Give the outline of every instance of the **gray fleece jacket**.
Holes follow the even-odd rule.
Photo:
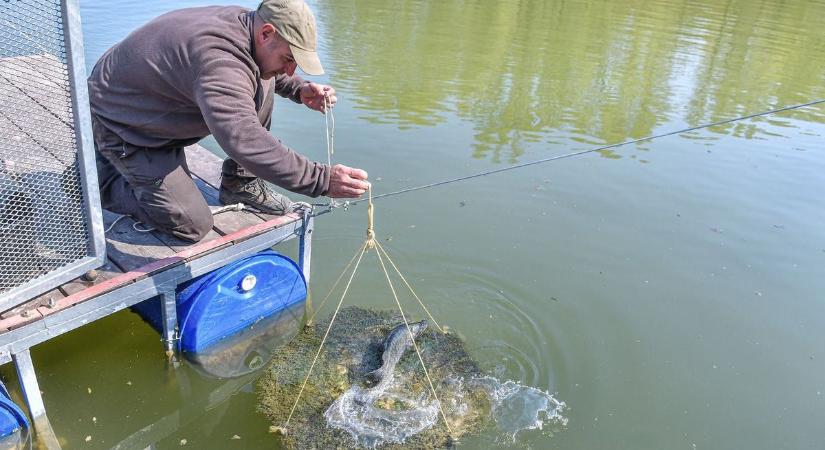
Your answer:
[[[264,81],[253,58],[253,11],[233,6],[182,9],[162,15],[136,30],[105,53],[94,67],[88,81],[91,110],[104,126],[132,145],[162,151],[166,148],[190,145],[211,134],[229,156],[255,175],[291,191],[315,197],[328,192],[330,166],[312,161],[290,149],[268,132],[275,93],[300,103],[300,88],[307,82],[298,76],[282,76]]]

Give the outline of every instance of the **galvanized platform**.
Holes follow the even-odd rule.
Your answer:
[[[33,346],[151,298],[162,298],[165,349],[170,355],[178,336],[175,293],[177,285],[297,236],[299,264],[308,283],[309,277],[311,238],[313,220],[310,211],[282,216],[272,216],[245,211],[229,211],[214,215],[214,229],[199,243],[191,244],[155,231],[141,232],[134,229],[133,219],[99,210],[96,182],[85,194],[87,204],[93,205],[89,223],[96,236],[103,237],[103,229],[111,229],[105,233],[106,260],[94,279],[76,278],[31,300],[0,305],[0,365],[14,361],[25,399],[41,441],[47,448],[59,448],[47,418],[30,353]],[[71,147],[72,139],[83,139],[90,146],[91,135],[75,135],[73,111],[88,115],[88,99],[69,94],[66,87],[49,77],[49,73],[64,73],[69,67],[59,58],[45,51],[41,54],[15,54],[0,59],[0,170],[18,177],[34,176],[51,181],[49,194],[64,192],[80,205],[80,188],[69,191],[59,183],[66,171],[77,169],[94,179],[94,165],[88,166],[88,156]],[[197,144],[186,149],[187,160],[193,179],[212,208],[220,208],[217,192],[220,181],[221,159]],[[12,275],[37,264],[38,253],[49,245],[31,245],[30,241],[18,243],[20,233],[11,228],[5,237],[8,257],[4,257],[3,270]],[[48,203],[40,212],[26,212],[10,203],[2,212],[23,223],[39,238],[42,234],[31,228],[50,212]],[[67,242],[68,231],[77,228],[72,221],[84,220],[79,209],[77,213],[65,213],[46,243],[58,246]],[[44,285],[52,286],[83,273],[83,268]],[[97,239],[92,245],[103,248],[102,239]],[[38,197],[38,192],[29,192],[29,196]]]
[[[177,337],[175,290],[177,285],[237,260],[296,237],[299,241],[299,264],[308,282],[313,220],[309,213],[274,216],[246,211],[230,211],[215,215],[213,229],[200,243],[190,244],[156,231],[145,233],[133,229],[134,220],[127,217],[118,221],[106,235],[107,260],[94,281],[78,278],[46,294],[0,314],[0,365],[12,361],[16,364],[25,397],[33,417],[46,416],[29,353],[31,347],[150,298],[160,295],[164,300],[165,323],[164,340],[169,351]],[[220,158],[196,144],[186,149],[187,159],[193,177],[211,208],[218,208],[217,191],[220,178]],[[104,211],[104,223],[107,228],[120,216]]]
[[[177,285],[290,239],[298,238],[299,266],[309,282],[310,245],[313,221],[310,211],[279,217],[230,210],[214,216],[214,228],[200,243],[190,244],[154,231],[142,232],[133,228],[134,220],[100,210],[93,147],[78,0],[52,0],[41,3],[17,2],[5,7],[0,35],[0,347],[0,364],[13,362],[42,447],[60,448],[49,424],[29,351],[33,346],[151,298],[161,297],[165,350],[171,355],[178,337],[175,296]],[[197,145],[185,149],[192,177],[211,207],[219,208],[217,191],[220,175],[220,158]],[[96,277],[74,279],[91,268],[101,266]],[[122,443],[129,446],[138,441],[134,439]]]

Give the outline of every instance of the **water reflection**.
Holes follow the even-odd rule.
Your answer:
[[[305,307],[305,302],[300,302],[293,305],[277,314],[265,318],[246,329],[211,346],[199,352],[185,354],[188,360],[192,362],[195,368],[206,375],[221,378],[232,378],[242,376],[256,371],[269,362],[274,351],[282,345],[292,339],[300,329]]]
[[[516,162],[531,143],[552,143],[571,137],[592,146],[651,135],[659,126],[673,123],[694,125],[825,97],[825,43],[818,18],[825,17],[825,1],[792,2],[754,1],[582,1],[548,2],[543,0],[442,2],[438,1],[335,0],[314,5],[323,23],[325,57],[333,63],[332,83],[351,91],[351,100],[369,122],[394,124],[400,128],[442,125],[454,114],[474,125],[474,157],[509,163]],[[717,128],[712,131],[750,138],[770,134],[774,127],[793,126],[791,119],[825,123],[825,109],[816,107]],[[602,156],[618,157],[609,151]]]
[[[301,326],[305,303],[299,302],[277,314],[263,319],[239,333],[220,341],[201,352],[184,354],[189,364],[176,364],[170,375],[171,394],[178,399],[159,419],[143,424],[115,445],[114,449],[148,448],[165,440],[177,430],[188,424],[204,420],[219,420],[227,413],[229,398],[241,392],[252,393],[260,370],[269,362],[274,351],[297,334]],[[184,445],[186,441],[182,439],[180,445]]]

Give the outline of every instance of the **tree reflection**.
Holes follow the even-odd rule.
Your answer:
[[[825,97],[825,32],[817,19],[825,16],[825,1],[786,2],[743,0],[583,1],[512,0],[508,1],[366,0],[329,0],[316,6],[324,26],[327,57],[333,63],[332,82],[352,92],[355,105],[365,112],[364,119],[377,123],[393,123],[402,128],[442,124],[453,114],[474,124],[475,138],[474,157],[515,162],[530,142],[554,142],[572,138],[592,146],[651,135],[663,124],[694,125]],[[825,109],[813,107],[770,118],[761,118],[712,130],[747,138],[768,134],[767,122],[774,126],[790,125],[786,118],[825,123]]]

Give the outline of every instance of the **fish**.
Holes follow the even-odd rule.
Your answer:
[[[402,323],[391,330],[382,343],[382,365],[377,369],[366,374],[367,379],[373,382],[373,386],[370,390],[376,392],[383,392],[392,381],[395,367],[403,355],[413,344],[406,325]],[[414,340],[422,334],[429,325],[426,319],[419,322],[408,324]]]

